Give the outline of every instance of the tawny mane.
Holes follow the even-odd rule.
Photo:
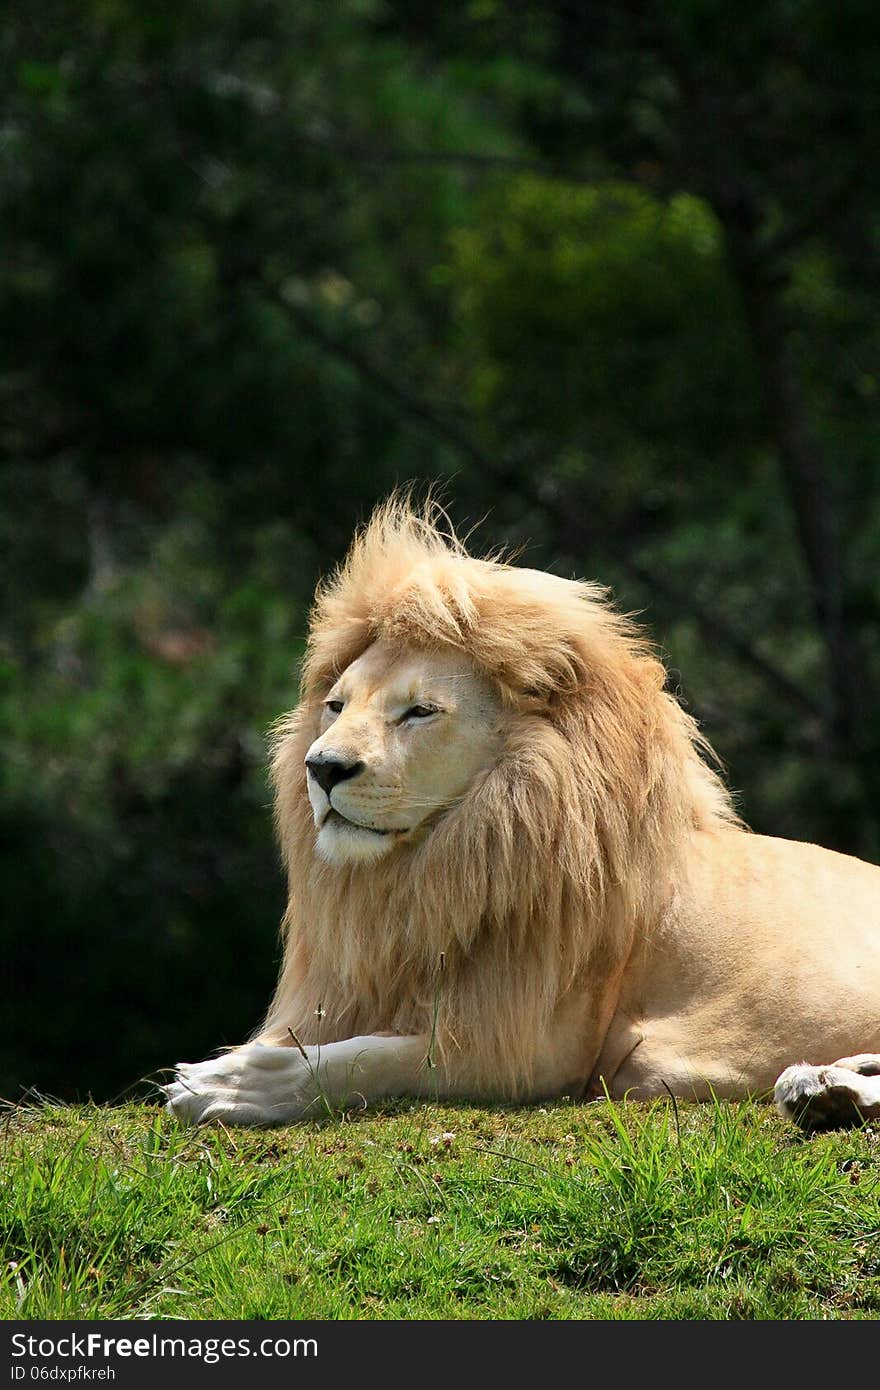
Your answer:
[[[478,1057],[502,1094],[517,1095],[528,1087],[535,1043],[567,992],[594,972],[604,978],[623,969],[637,935],[651,929],[673,891],[686,833],[736,821],[727,793],[699,755],[704,746],[694,722],[664,689],[664,670],[633,621],[613,611],[601,587],[466,554],[431,504],[420,510],[398,497],[382,507],[356,539],[343,566],[317,593],[298,707],[276,730],[273,768],[279,835],[289,875],[285,957],[279,985],[261,1036],[266,1041],[328,1042],[380,1031],[430,1034],[451,1065],[459,1046]],[[371,865],[331,866],[318,859],[302,761],[317,733],[322,700],[340,673],[378,638],[414,648],[451,648],[463,653],[496,685],[506,709],[501,756],[421,840]]]

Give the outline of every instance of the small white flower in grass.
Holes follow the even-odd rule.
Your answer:
[[[455,1140],[457,1136],[456,1132],[452,1131],[448,1131],[431,1137],[429,1142],[433,1146],[443,1145],[445,1147],[450,1147]]]
[[[431,1225],[434,1224],[440,1224],[441,1220],[439,1216],[433,1214],[427,1218],[427,1224]]]

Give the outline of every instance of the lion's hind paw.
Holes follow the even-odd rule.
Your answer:
[[[815,1130],[856,1126],[880,1115],[880,1058],[866,1054],[827,1066],[813,1066],[803,1063],[788,1067],[778,1078],[774,1091],[774,1100],[781,1114],[804,1130]],[[859,1066],[848,1065],[857,1062]]]

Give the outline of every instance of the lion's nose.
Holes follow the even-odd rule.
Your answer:
[[[348,762],[330,753],[320,753],[306,758],[305,763],[308,772],[329,797],[331,790],[338,784],[355,776],[363,770],[365,764],[361,761]]]

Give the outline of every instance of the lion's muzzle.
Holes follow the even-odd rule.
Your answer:
[[[361,761],[348,761],[331,752],[323,752],[306,757],[305,763],[309,777],[313,777],[328,797],[335,786],[358,775],[364,768],[365,764]]]

